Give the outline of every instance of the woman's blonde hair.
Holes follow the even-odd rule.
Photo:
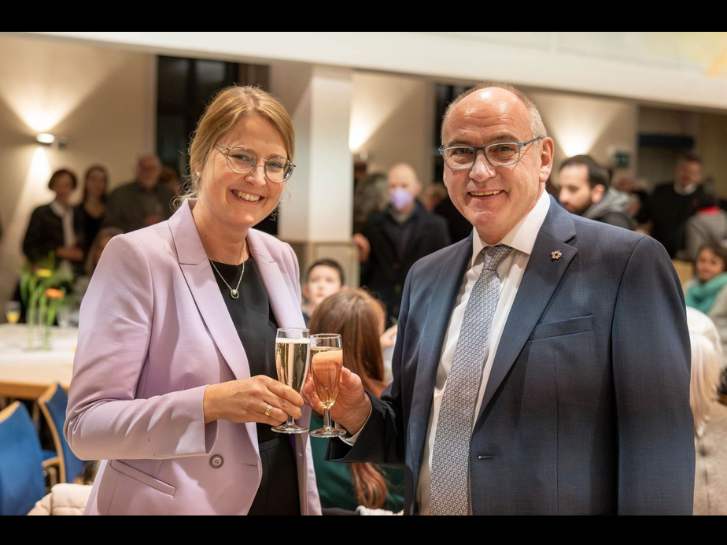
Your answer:
[[[693,308],[687,307],[687,317],[691,348],[690,405],[692,410],[695,435],[699,437],[703,434],[709,418],[711,405],[716,401],[722,358],[722,349],[719,335],[714,324],[709,317]]]
[[[244,115],[257,114],[267,119],[276,128],[283,140],[288,160],[292,161],[294,154],[294,131],[292,119],[283,105],[270,94],[254,86],[233,86],[222,89],[215,95],[198,122],[189,147],[189,160],[190,172],[188,184],[189,190],[179,198],[180,202],[189,198],[196,198],[199,188],[199,178],[210,152],[217,143],[237,122]]]

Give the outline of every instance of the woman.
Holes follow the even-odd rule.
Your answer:
[[[699,248],[694,267],[695,278],[688,283],[685,288],[685,301],[687,306],[694,308],[708,315],[716,326],[722,342],[723,354],[727,356],[727,290],[724,289],[727,284],[727,251],[717,244],[705,244]]]
[[[313,313],[310,325],[310,333],[338,333],[342,335],[344,366],[360,377],[366,390],[378,398],[385,387],[383,359],[379,339],[384,330],[385,314],[383,305],[362,289],[344,289],[322,301]],[[316,474],[321,503],[324,508],[336,508],[354,512],[359,505],[369,508],[384,508],[391,511],[403,510],[403,474],[401,469],[389,468],[385,470],[371,463],[356,463],[348,464],[326,461],[327,441],[315,439],[312,444]],[[311,420],[311,430],[322,426],[322,419],[315,414]]]
[[[689,328],[691,356],[690,404],[693,414],[696,452],[695,471],[694,515],[727,515],[727,407],[716,402],[722,355],[718,334],[712,321],[704,314],[692,308],[687,308],[687,320]]]
[[[252,228],[276,207],[293,168],[293,128],[290,116],[276,99],[254,87],[230,87],[218,93],[201,118],[190,146],[191,188],[192,192],[168,221],[112,238],[101,257],[82,303],[80,329],[64,434],[73,450],[82,459],[103,459],[86,509],[90,514],[321,514],[308,436],[279,435],[269,429],[292,416],[306,426],[310,415],[299,393],[275,380],[274,345],[276,327],[305,327],[300,309],[299,266],[290,246]]]
[[[81,203],[77,207],[77,214],[79,215],[84,234],[84,249],[87,254],[90,248],[97,235],[105,218],[109,176],[107,170],[104,166],[96,164],[89,167],[86,171],[84,178],[83,194]]]
[[[77,186],[77,177],[71,170],[63,168],[55,171],[48,182],[48,188],[55,193],[55,198],[51,203],[35,208],[32,213],[22,246],[23,252],[31,263],[37,263],[48,259],[50,254],[54,255],[55,259],[66,261],[72,264],[75,271],[81,272],[84,255],[81,245],[83,234],[80,218],[70,203],[71,197]]]

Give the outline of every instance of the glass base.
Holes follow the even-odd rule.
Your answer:
[[[296,425],[284,424],[280,426],[271,427],[271,430],[278,433],[293,434],[299,434],[306,433],[310,430],[307,428],[298,426]]]
[[[319,438],[326,438],[341,437],[346,435],[346,431],[332,427],[323,427],[310,432],[311,436]]]

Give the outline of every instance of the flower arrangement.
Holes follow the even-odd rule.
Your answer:
[[[59,307],[63,304],[66,292],[66,286],[73,280],[73,274],[64,267],[55,268],[55,259],[51,255],[45,264],[26,265],[21,274],[20,287],[21,297],[26,309],[26,320],[29,332],[28,341],[28,349],[50,349],[50,327],[54,324]]]

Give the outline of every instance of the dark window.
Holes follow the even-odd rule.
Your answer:
[[[442,123],[445,111],[451,102],[458,96],[476,85],[453,85],[435,84],[435,123],[434,140],[432,148],[433,158],[433,172],[435,179],[441,177],[443,172],[443,159],[437,149],[442,145],[441,136]]]
[[[269,67],[265,65],[243,64],[215,60],[182,58],[163,56],[159,56],[157,66],[157,152],[163,164],[173,167],[185,180],[188,175],[188,146],[197,123],[207,105],[218,91],[230,85],[255,85],[265,90],[269,90]],[[255,227],[272,234],[277,234],[277,218],[268,217]]]

